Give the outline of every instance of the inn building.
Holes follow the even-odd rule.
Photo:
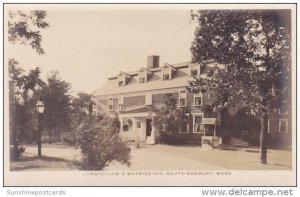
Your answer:
[[[96,113],[104,113],[113,116],[117,115],[120,121],[120,134],[124,139],[131,140],[135,140],[137,135],[140,141],[144,141],[150,144],[154,144],[155,140],[154,136],[156,131],[153,122],[157,112],[163,104],[163,98],[165,94],[172,94],[176,99],[178,108],[188,108],[190,113],[185,113],[188,119],[188,123],[179,128],[174,134],[173,139],[181,143],[194,143],[199,144],[210,141],[218,144],[222,143],[222,139],[218,134],[216,129],[217,125],[216,118],[206,118],[201,108],[205,105],[211,105],[216,100],[215,96],[208,92],[195,94],[188,92],[186,88],[188,81],[192,80],[194,76],[206,77],[210,64],[205,65],[201,65],[189,62],[174,64],[165,63],[160,66],[159,57],[158,55],[147,56],[147,65],[134,72],[121,71],[115,76],[108,78],[101,88],[93,92],[93,99],[96,104]],[[288,114],[282,115],[287,112],[282,112],[281,119],[270,120],[273,131],[269,133],[289,133],[290,131]],[[278,120],[278,126],[275,125]]]

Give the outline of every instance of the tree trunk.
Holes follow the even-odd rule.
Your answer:
[[[261,164],[267,164],[267,146],[268,124],[268,114],[266,113],[265,112],[262,116],[261,121],[261,127],[260,144],[260,151],[261,153],[260,158]]]

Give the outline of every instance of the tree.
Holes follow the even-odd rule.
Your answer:
[[[34,114],[35,104],[33,99],[38,87],[44,86],[44,82],[40,78],[40,69],[38,68],[28,71],[30,72],[26,75],[23,70],[18,66],[18,62],[14,59],[10,59],[8,64],[9,70],[9,110],[10,114],[9,118],[10,138],[10,144],[14,146],[14,150],[11,154],[13,160],[17,159],[16,155],[16,151],[19,143],[22,143],[24,140],[29,141],[33,140],[32,138],[33,134],[31,132],[35,130],[35,121]]]
[[[70,130],[71,130],[70,136],[69,139],[64,139],[69,141],[69,143],[74,145],[77,146],[78,142],[78,129],[80,125],[81,125],[88,115],[89,111],[88,113],[89,106],[93,103],[92,99],[92,95],[88,94],[84,92],[79,92],[78,94],[77,92],[77,97],[71,97],[70,110],[71,126]]]
[[[61,132],[69,130],[71,121],[70,116],[70,107],[69,109],[70,99],[68,93],[70,88],[70,84],[63,80],[59,77],[59,73],[57,71],[51,73],[48,77],[47,84],[42,91],[43,99],[45,105],[44,120],[44,126],[48,132],[49,140],[49,144],[53,140],[52,135],[54,134],[56,138],[55,140],[59,142],[60,138]]]
[[[32,109],[35,109],[32,105],[32,92],[34,92],[37,85],[42,86],[43,83],[39,76],[40,74],[40,69],[38,68],[31,70],[27,76],[24,75],[24,70],[18,67],[18,63],[15,59],[11,58],[8,63],[9,71],[9,107],[10,115],[9,119],[10,137],[10,144],[14,147],[12,150],[11,155],[13,159],[18,159],[13,155],[17,155],[18,145],[18,138],[22,140],[25,133],[29,130],[33,130],[34,124],[32,116]],[[46,12],[41,10],[35,10],[28,13],[19,10],[19,11],[9,11],[8,32],[8,40],[10,43],[29,44],[39,54],[44,54],[44,50],[41,45],[42,37],[38,29],[45,29],[50,25],[45,20],[46,16]]]
[[[261,152],[261,164],[267,164],[267,130],[269,114],[279,107],[282,100],[289,100],[288,92],[290,85],[290,65],[291,61],[290,50],[290,27],[288,27],[290,14],[284,11],[264,10],[259,11],[247,10],[242,11],[238,10],[204,10],[197,13],[192,13],[192,17],[197,18],[199,26],[195,32],[195,38],[192,44],[191,50],[193,58],[193,62],[197,62],[201,64],[216,64],[211,69],[207,78],[196,78],[190,82],[188,89],[193,92],[215,91],[218,98],[217,106],[223,107],[235,107],[236,104],[241,103],[251,112],[261,116],[262,121],[260,142]]]
[[[117,117],[113,118],[107,117],[101,117],[90,114],[86,117],[84,121],[80,127],[80,135],[79,140],[82,156],[82,160],[80,165],[83,170],[101,170],[115,160],[123,164],[130,165],[129,159],[130,149],[125,142],[121,140],[118,133],[120,128],[120,124]]]
[[[42,39],[42,37],[39,30],[42,29],[49,27],[49,23],[46,22],[46,18],[47,14],[46,11],[40,10],[34,10],[27,13],[23,11],[19,10],[17,11],[9,11],[8,31],[9,36],[8,39],[11,43],[29,44],[33,49],[35,49],[38,54],[44,54],[45,52],[41,45]]]
[[[175,97],[171,94],[165,94],[163,98],[163,105],[158,111],[154,121],[154,125],[157,131],[158,136],[155,137],[158,138],[154,141],[165,143],[168,143],[170,138],[172,134],[176,133],[176,131],[178,131],[180,127],[187,124],[188,122],[188,118],[184,115],[188,112],[186,108],[177,108],[177,102]]]

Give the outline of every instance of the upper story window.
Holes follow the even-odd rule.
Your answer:
[[[190,72],[190,76],[195,76],[200,75],[200,65],[198,64],[190,64],[189,66]]]
[[[139,79],[139,83],[145,83],[146,81],[145,77],[140,77]]]
[[[113,99],[111,98],[109,98],[108,103],[108,109],[109,111],[113,111]]]
[[[170,80],[172,79],[174,74],[176,71],[176,69],[172,66],[166,63],[166,64],[163,65],[161,69],[162,76],[162,80]]]
[[[180,90],[179,93],[179,107],[185,107],[187,104],[187,100],[186,102],[187,98],[187,94],[186,90]]]
[[[163,80],[169,80],[170,79],[170,75],[168,74],[163,74]]]
[[[147,69],[142,67],[138,72],[139,83],[143,83],[147,82],[150,78],[152,74],[152,73],[151,71]]]
[[[287,101],[283,101],[281,104],[281,106],[279,108],[279,114],[288,114],[287,108],[286,104],[287,106]]]
[[[119,81],[119,86],[124,86],[125,82],[122,80],[123,81]]]
[[[118,100],[118,107],[119,111],[125,110],[124,109],[124,97],[119,97]]]
[[[122,72],[121,71],[118,75],[118,85],[121,86],[125,86],[127,84],[131,77],[129,74]]]
[[[286,119],[280,119],[279,122],[279,133],[288,133],[288,120]]]
[[[202,106],[203,104],[203,100],[202,93],[197,93],[199,94],[194,94],[194,106]]]

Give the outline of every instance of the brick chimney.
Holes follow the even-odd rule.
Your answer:
[[[147,59],[147,67],[148,69],[157,68],[159,67],[159,56],[157,55],[150,55],[152,56],[148,56]]]

